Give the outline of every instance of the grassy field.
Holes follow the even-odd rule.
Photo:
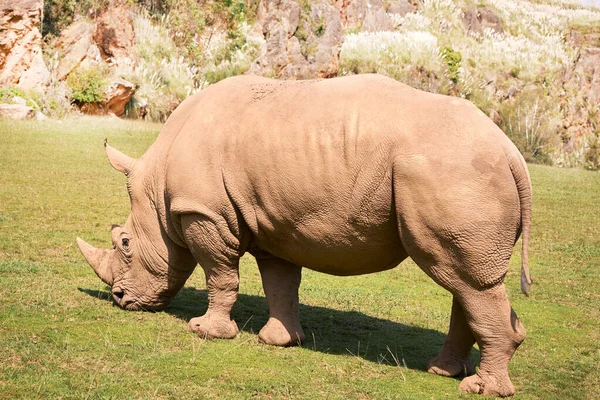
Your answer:
[[[203,273],[199,268],[164,313],[125,312],[108,301],[109,290],[85,263],[74,242],[77,235],[97,246],[110,247],[109,228],[112,223],[124,223],[129,207],[124,177],[110,167],[103,153],[102,141],[107,136],[113,146],[133,156],[140,156],[155,138],[161,126],[116,120],[88,118],[63,122],[0,122],[0,398],[126,398],[311,399],[424,399],[477,397],[458,394],[458,381],[425,373],[426,362],[440,351],[448,327],[451,297],[409,261],[388,272],[358,277],[342,278],[305,271],[301,288],[301,321],[308,339],[303,348],[276,348],[258,344],[256,334],[267,320],[267,308],[254,260],[245,257],[241,270],[241,295],[232,313],[242,331],[233,341],[203,341],[187,331],[186,324],[191,317],[201,315],[207,306]],[[530,263],[535,283],[531,297],[525,298],[518,290],[520,251],[513,256],[507,282],[511,302],[528,331],[528,337],[511,362],[510,373],[519,399],[600,399],[600,174],[579,170],[567,170],[530,165],[534,189],[534,220]]]

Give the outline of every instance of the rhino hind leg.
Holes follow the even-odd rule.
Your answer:
[[[477,290],[473,288],[466,288],[459,293],[459,300],[465,312],[465,317],[478,344],[481,352],[481,361],[479,369],[475,375],[464,378],[458,389],[464,392],[505,397],[513,395],[515,391],[512,383],[508,375],[508,364],[517,348],[524,341],[526,334],[525,329],[518,319],[507,298],[504,284],[502,283],[485,290]]]
[[[452,377],[465,376],[473,375],[473,368],[470,357],[471,352],[475,339],[469,327],[463,310],[456,297],[453,297],[452,310],[449,329],[447,337],[440,354],[431,360],[428,365],[428,372],[439,375]]]
[[[208,295],[208,309],[204,315],[191,319],[188,324],[188,328],[202,338],[211,339],[215,338],[228,339],[234,338],[239,331],[236,322],[231,319],[231,311],[237,299],[239,287],[239,258],[236,251],[230,248],[221,237],[213,223],[201,217],[191,215],[181,218],[186,241],[194,257],[204,270]]]
[[[262,279],[263,286],[269,309],[269,320],[259,333],[259,340],[264,343],[279,346],[292,346],[301,344],[304,340],[305,336],[299,321],[298,306],[298,291],[301,280],[301,267],[284,260],[267,255],[256,256]]]

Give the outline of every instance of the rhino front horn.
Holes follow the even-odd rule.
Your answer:
[[[113,286],[113,278],[111,269],[109,265],[109,260],[110,250],[102,249],[98,249],[85,242],[85,241],[78,237],[77,240],[78,247],[88,263],[100,279],[109,286]]]
[[[137,160],[124,154],[107,144],[107,139],[105,139],[104,144],[106,154],[109,161],[112,167],[118,171],[123,173],[128,176],[133,169],[137,161]]]

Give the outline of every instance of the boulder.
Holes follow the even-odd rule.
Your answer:
[[[325,0],[320,0],[304,3],[302,12],[298,3],[291,0],[261,0],[259,7],[255,28],[264,38],[266,42],[266,47],[263,54],[259,56],[250,69],[250,73],[287,79],[298,79],[325,78],[337,75],[339,54],[343,38],[342,27],[338,10]]]
[[[105,90],[104,97],[106,100],[105,106],[108,113],[118,116],[124,115],[126,106],[133,95],[135,91],[135,85],[121,78],[117,78],[110,83]]]
[[[475,8],[468,5],[464,12],[463,19],[463,27],[469,32],[478,35],[482,35],[485,29],[490,29],[497,33],[504,33],[503,24],[501,18],[494,10],[489,7],[479,7]]]
[[[93,38],[99,49],[101,55],[104,60],[110,63],[118,62],[119,59],[130,59],[133,49],[135,36],[134,33],[133,20],[129,9],[124,1],[116,0],[98,16]]]
[[[409,13],[415,12],[417,8],[415,4],[412,3],[408,0],[398,0],[389,5],[386,11],[391,14],[398,14],[404,16]]]
[[[0,118],[4,118],[20,120],[33,118],[35,113],[32,107],[27,106],[23,104],[0,104]]]
[[[104,115],[123,116],[125,113],[125,108],[135,91],[135,86],[131,83],[121,78],[116,78],[108,85],[104,91],[102,102],[96,103],[85,103],[79,104],[81,111],[86,114],[95,115]]]
[[[42,38],[38,28],[41,19],[43,2],[36,0],[1,0],[0,5],[0,85],[12,85],[27,89],[36,89],[42,92],[49,83],[49,73],[43,59],[41,46]]]

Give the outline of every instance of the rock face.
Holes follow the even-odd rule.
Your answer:
[[[114,4],[107,9],[98,17],[93,37],[103,59],[109,62],[116,62],[120,59],[128,58],[132,52],[135,37],[133,23],[129,10],[123,1],[115,1]]]
[[[321,0],[300,4],[291,0],[261,0],[259,7],[255,29],[258,33],[263,35],[266,41],[266,51],[250,68],[251,73],[267,76],[288,79],[303,79],[332,77],[337,75],[339,54],[343,38],[342,27],[338,10],[327,1]]]
[[[63,31],[56,45],[60,60],[54,73],[57,80],[64,80],[72,73],[81,68],[102,68],[107,69],[109,65],[117,64],[121,60],[129,60],[133,51],[134,37],[133,22],[128,9],[123,1],[117,0],[98,17],[95,24],[84,20],[76,22]],[[125,112],[125,107],[135,91],[135,85],[121,78],[114,78],[105,89],[100,103],[77,103],[83,113],[97,115],[111,115],[122,116]]]
[[[42,13],[42,1],[34,0],[0,0],[0,85],[14,85],[26,89],[37,89],[41,91],[48,85],[50,76],[42,57],[41,42],[41,34],[38,28]]]
[[[583,33],[573,30],[570,34],[569,40],[579,49],[579,55],[571,68],[566,70],[563,76],[563,93],[576,93],[579,97],[579,102],[572,101],[572,96],[565,96],[560,106],[564,116],[563,126],[565,130],[562,138],[564,149],[568,152],[577,147],[582,140],[593,140],[597,128],[593,124],[600,124],[600,119],[598,115],[600,110],[600,32]]]
[[[55,77],[59,80],[63,80],[78,66],[83,63],[89,67],[91,63],[97,65],[101,61],[100,52],[97,46],[93,41],[92,34],[94,30],[94,25],[86,21],[80,21],[73,24],[63,31],[56,46],[61,56],[59,64],[55,71]]]
[[[368,2],[362,2],[366,6],[367,4],[365,16],[360,29],[363,32],[389,31],[393,30],[392,22],[385,9],[381,0],[368,0]],[[361,3],[361,2],[354,2],[350,5]]]

